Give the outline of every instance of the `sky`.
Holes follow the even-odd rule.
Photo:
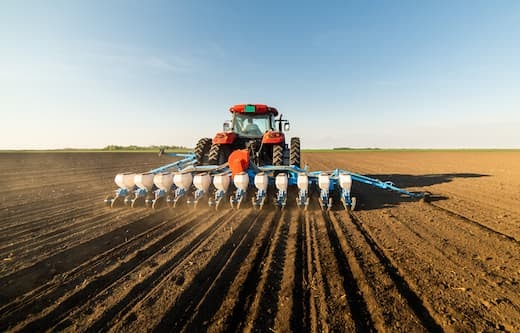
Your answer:
[[[200,137],[213,137],[230,117],[229,108],[233,104],[258,103],[276,107],[292,124],[288,136],[300,136],[303,149],[344,147],[415,148],[520,148],[520,1],[374,1],[252,1],[246,0],[136,1],[128,0],[50,1],[0,0],[0,149],[96,148],[111,145],[178,145],[193,147]]]

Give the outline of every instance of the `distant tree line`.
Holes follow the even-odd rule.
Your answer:
[[[332,149],[335,150],[379,150],[382,148],[359,148],[343,147],[336,147]]]
[[[188,150],[188,148],[183,146],[174,146],[176,145],[170,146],[165,145],[159,146],[158,145],[144,146],[131,145],[127,146],[113,145],[109,145],[101,149],[107,151],[134,150],[138,151],[143,150],[157,150],[161,149],[168,150]]]

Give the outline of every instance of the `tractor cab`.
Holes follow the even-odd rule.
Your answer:
[[[237,134],[238,136],[248,138],[260,138],[268,131],[272,131],[275,127],[275,118],[278,114],[278,112],[275,108],[259,104],[248,104],[246,105],[236,105],[231,107],[230,110],[233,116],[231,122],[224,124],[224,131],[231,131]]]
[[[258,138],[262,137],[265,132],[273,129],[273,121],[272,116],[267,114],[258,115],[254,115],[240,114],[238,113],[234,115],[232,122],[232,131],[236,133],[242,137],[254,138]]]

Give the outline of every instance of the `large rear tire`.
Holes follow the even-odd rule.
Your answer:
[[[197,143],[194,152],[195,153],[198,164],[203,165],[209,164],[208,163],[209,153],[210,147],[211,149],[212,139],[210,138],[201,138]]]
[[[273,146],[273,156],[272,161],[273,165],[278,166],[284,165],[283,164],[283,151],[284,145],[282,144],[278,144]]]
[[[223,164],[227,162],[230,154],[231,152],[231,148],[229,145],[219,144],[213,144],[210,149],[209,153],[208,162],[211,165],[219,165]]]
[[[290,150],[290,165],[294,165],[298,167],[300,167],[301,163],[300,144],[300,139],[297,137],[293,137],[292,139],[291,137]]]

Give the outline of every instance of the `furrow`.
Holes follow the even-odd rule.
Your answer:
[[[63,200],[50,199],[36,202],[32,201],[26,205],[17,205],[15,210],[8,211],[8,208],[3,208],[2,224],[0,226],[0,232],[14,234],[21,229],[29,228],[32,229],[37,228],[41,224],[45,225],[45,222],[50,219],[59,217],[65,214],[68,214],[77,210],[101,205],[94,205],[95,199],[86,193],[81,195],[77,194],[71,195]],[[93,196],[100,192],[92,192]],[[102,204],[102,199],[98,203]]]
[[[514,237],[494,229],[474,219],[465,216],[447,208],[441,206],[434,203],[427,203],[432,207],[440,211],[442,211],[456,218],[464,221],[480,228],[486,231],[507,239],[520,245],[520,241]]]
[[[243,221],[234,231],[226,242],[194,279],[192,284],[180,295],[175,304],[166,314],[156,329],[160,331],[164,329],[188,332],[206,331],[212,317],[221,305],[228,292],[232,282],[249,254],[259,231],[262,227],[261,220],[265,215],[261,212],[247,220]]]
[[[309,278],[309,260],[307,260],[309,254],[309,250],[306,243],[308,218],[307,220],[307,213],[299,212],[297,221],[296,240],[296,249],[294,267],[294,282],[292,290],[292,307],[290,321],[290,327],[288,331],[298,332],[311,331],[311,308],[310,310],[311,302],[308,282]]]
[[[420,238],[427,244],[443,254],[449,261],[460,267],[466,267],[476,274],[481,271],[483,280],[487,280],[491,286],[498,280],[504,283],[503,292],[520,293],[520,289],[516,284],[516,278],[514,272],[520,272],[520,262],[515,254],[520,251],[518,243],[502,235],[490,232],[486,229],[474,224],[468,224],[464,219],[454,218],[451,214],[433,207],[425,206],[423,211],[429,218],[420,220],[417,216],[417,207],[404,207],[395,212],[389,214],[389,218],[396,220]],[[479,243],[478,247],[468,249],[467,243]]]
[[[121,261],[104,270],[101,274],[85,279],[71,294],[67,295],[60,300],[59,305],[46,311],[35,320],[30,321],[23,328],[24,331],[44,330],[48,329],[57,330],[66,330],[71,324],[71,320],[82,316],[84,312],[88,314],[93,305],[99,303],[104,296],[110,294],[110,290],[118,286],[126,286],[129,282],[129,278],[135,271],[144,266],[153,267],[157,266],[156,257],[163,253],[167,252],[170,247],[174,246],[176,240],[181,239],[198,227],[200,223],[200,219],[194,218],[187,218],[187,222],[171,229],[161,236],[154,239]]]
[[[12,242],[5,248],[1,252],[9,252],[11,249],[16,255],[17,260],[21,259],[24,257],[30,257],[33,252],[43,253],[48,249],[53,250],[60,249],[60,244],[65,243],[69,246],[82,240],[77,236],[82,233],[86,233],[90,230],[96,230],[101,223],[116,216],[113,211],[105,211],[86,219],[77,216],[67,219],[57,219],[57,223],[49,223],[46,227],[45,232],[37,235],[32,235],[28,238]],[[134,210],[129,211],[124,214],[116,214],[121,219],[137,216],[144,217],[155,213],[150,210]],[[35,231],[29,231],[31,234]],[[73,241],[69,242],[71,238]]]
[[[77,267],[58,276],[41,286],[20,297],[0,309],[2,313],[2,321],[7,324],[19,322],[26,317],[33,317],[37,314],[42,312],[52,306],[54,301],[62,297],[87,281],[97,278],[116,268],[123,261],[127,261],[133,257],[138,251],[151,245],[154,239],[159,238],[170,230],[175,227],[182,227],[183,216],[179,216],[177,223],[170,220],[165,220],[137,234],[129,234],[128,239],[126,241],[116,245],[104,252],[82,263]]]
[[[293,297],[293,291],[295,291],[297,270],[296,264],[297,240],[297,233],[299,225],[302,220],[302,212],[292,207],[289,222],[287,241],[284,262],[282,269],[282,276],[279,295],[278,296],[279,309],[278,309],[274,323],[274,330],[277,331],[286,332],[291,331],[291,319],[294,318],[291,311],[295,308],[292,303],[299,301]],[[293,216],[295,211],[298,216]]]
[[[272,244],[280,224],[281,211],[276,211],[273,217],[270,219],[268,231],[262,239],[244,281],[240,287],[238,294],[237,300],[232,309],[231,315],[226,318],[223,325],[225,331],[243,331],[245,328],[245,322],[244,318],[248,315],[248,310],[251,309],[257,295],[257,287],[262,279],[263,270],[268,258]]]
[[[142,211],[143,215],[137,215],[129,211],[125,215],[109,213],[96,216],[90,219],[93,223],[87,223],[88,229],[80,229],[81,233],[74,229],[64,230],[55,237],[59,242],[50,244],[38,242],[33,246],[28,247],[25,252],[18,254],[18,250],[12,252],[9,256],[15,261],[14,265],[0,265],[3,278],[6,274],[10,274],[14,270],[22,270],[41,261],[46,258],[53,256],[85,243],[88,244],[91,240],[116,230],[123,228],[127,225],[134,223],[136,220],[140,220],[153,215],[151,211]],[[39,243],[42,246],[35,246]],[[64,246],[57,246],[62,243]],[[81,227],[81,223],[77,224]],[[60,237],[61,233],[64,237]],[[10,269],[8,272],[6,268]]]
[[[389,264],[389,260],[380,250],[359,226],[348,214],[344,220],[343,214],[334,213],[330,215],[335,229],[343,236],[350,256],[352,263],[363,282],[363,291],[368,301],[368,306],[376,325],[378,331],[387,331],[396,328],[405,331],[419,332],[424,331],[439,331],[439,325],[432,325],[431,316],[423,317],[424,307],[415,306],[417,295],[412,295],[409,287],[403,284],[402,276],[396,276],[396,269]],[[404,295],[400,290],[405,290]],[[387,310],[394,309],[394,311]]]
[[[266,273],[261,295],[260,296],[254,322],[252,327],[253,331],[268,331],[274,329],[276,315],[280,309],[280,294],[282,283],[284,268],[286,262],[289,231],[289,226],[291,219],[292,211],[288,209],[282,212],[282,223],[277,235],[277,239],[269,263],[269,267]]]
[[[225,325],[227,321],[232,317],[233,310],[239,301],[239,295],[245,287],[247,277],[255,265],[255,258],[258,257],[264,241],[273,228],[275,211],[270,210],[268,211],[264,210],[253,228],[243,243],[242,249],[233,256],[234,263],[226,268],[215,282],[198,306],[197,311],[193,314],[185,331],[192,331],[203,330],[209,332],[215,332],[230,331]]]
[[[311,249],[308,258],[308,264],[311,269],[307,280],[309,285],[311,301],[313,304],[311,315],[311,319],[313,322],[312,328],[314,332],[347,330],[345,331],[356,331],[356,323],[355,318],[352,313],[343,282],[342,268],[336,257],[335,250],[330,240],[327,229],[328,222],[324,219],[324,215],[321,213],[312,213],[307,220],[308,235],[307,238],[308,248]]]
[[[179,236],[179,244],[172,244],[170,248],[162,251],[160,256],[154,260],[155,264],[144,268],[138,273],[125,277],[125,286],[115,285],[104,294],[99,295],[90,307],[96,307],[95,313],[102,313],[91,317],[87,321],[90,331],[108,330],[125,331],[128,324],[136,328],[139,324],[137,314],[144,315],[143,322],[149,326],[158,321],[165,310],[164,305],[171,303],[171,298],[178,294],[180,286],[190,284],[191,278],[188,273],[203,267],[202,263],[198,264],[198,257],[206,255],[211,248],[218,235],[222,235],[227,231],[224,226],[232,223],[237,217],[242,216],[242,212],[234,212],[230,214],[220,211],[215,220],[201,223],[199,218],[199,226],[187,235]],[[143,312],[139,309],[143,307],[147,309]],[[56,328],[60,329],[66,322]]]
[[[279,216],[281,223],[279,222],[273,236],[273,241],[269,245],[267,256],[262,264],[260,278],[255,287],[255,293],[248,309],[247,314],[243,314],[241,320],[245,326],[241,330],[248,332],[253,329],[253,324],[258,316],[258,312],[261,306],[261,301],[264,296],[264,291],[267,280],[269,277],[270,269],[272,266],[273,258],[275,255],[275,251],[280,241],[282,225],[284,224],[284,217],[287,211],[286,210],[282,210]],[[242,312],[245,309],[241,309]]]
[[[406,221],[399,213],[399,208],[393,217],[386,214],[376,219],[369,212],[356,212],[350,215],[352,219],[366,238],[367,242],[385,265],[401,294],[405,296],[417,315],[420,316],[422,324],[432,330],[439,326],[444,330],[459,330],[464,329],[487,330],[500,324],[506,327],[514,327],[516,310],[510,305],[518,297],[490,298],[498,296],[497,289],[502,284],[489,284],[487,276],[462,263],[455,256],[451,258],[445,252],[450,246],[449,240],[443,248],[439,248],[424,240],[428,234],[420,235],[420,229],[411,230]],[[422,223],[427,223],[417,216],[415,218]],[[494,318],[497,322],[490,321],[486,318]],[[433,291],[430,286],[436,286]]]
[[[327,212],[323,212],[323,216],[326,226],[329,239],[334,250],[334,254],[338,263],[340,273],[343,279],[343,286],[345,291],[351,314],[356,326],[356,331],[367,332],[372,332],[376,331],[373,318],[372,318],[367,304],[362,291],[362,277],[356,276],[358,272],[355,266],[353,258],[348,256],[349,252],[345,240],[338,235],[338,231]]]

